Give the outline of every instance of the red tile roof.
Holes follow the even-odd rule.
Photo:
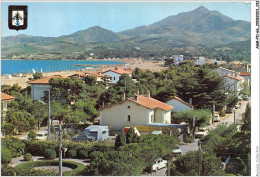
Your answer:
[[[14,99],[16,98],[5,93],[1,92],[1,101],[10,100]]]
[[[232,79],[239,80],[239,81],[244,80],[244,77],[232,75],[227,75],[224,77],[228,77]]]
[[[168,111],[174,108],[174,107],[167,104],[159,101],[155,99],[146,97],[146,96],[141,95],[137,97],[137,99],[130,98],[120,102],[113,104],[111,104],[99,109],[99,110],[103,110],[102,109],[111,107],[116,104],[121,104],[126,101],[130,101],[145,107],[149,109],[154,109],[158,108],[164,110],[164,111]]]
[[[101,73],[105,73],[110,71],[120,74],[131,74],[133,70],[134,69],[128,69],[117,68],[109,70],[108,70]]]
[[[175,99],[190,107],[192,108],[194,107],[180,98],[176,96],[174,96],[173,99]]]
[[[240,76],[251,76],[251,72],[240,72]]]
[[[58,75],[54,75],[52,76],[46,77],[32,81],[28,82],[30,84],[49,84],[49,80],[52,78],[68,78],[66,76]]]

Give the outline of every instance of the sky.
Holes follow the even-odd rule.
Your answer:
[[[96,25],[113,31],[118,32],[144,25],[148,25],[154,23],[172,15],[176,15],[182,12],[192,11],[202,5],[210,10],[216,10],[225,15],[230,17],[235,20],[241,20],[250,21],[251,12],[250,3],[234,2],[39,2],[17,3],[2,2],[1,7],[1,16],[2,36],[12,36],[22,34],[37,36],[54,37],[71,34],[80,30],[84,30]],[[21,30],[17,31],[8,29],[8,5],[28,5],[28,28],[25,30]]]

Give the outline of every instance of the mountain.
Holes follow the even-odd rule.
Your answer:
[[[187,32],[187,31],[195,33],[199,36],[205,36],[203,37],[207,42],[207,40],[211,41],[215,44],[222,44],[231,42],[236,41],[241,41],[246,40],[250,38],[250,22],[243,21],[239,20],[236,21],[222,14],[217,11],[211,11],[207,9],[203,6],[200,7],[192,11],[180,13],[180,14],[168,17],[160,21],[147,26],[142,26],[132,29],[120,32],[120,34],[128,36],[145,36],[153,34],[153,31],[157,31],[161,28],[165,28],[166,26],[173,27],[179,30]],[[177,38],[175,37],[180,34],[173,33],[172,32],[172,38]]]
[[[98,26],[94,26],[85,30],[79,31],[75,33],[68,35],[61,36],[56,40],[62,41],[76,43],[85,44],[89,43],[106,42],[113,42],[118,41],[121,39],[120,35],[117,34],[112,31],[108,30]]]
[[[137,47],[146,52],[167,51],[174,49],[182,49],[186,51],[187,48],[213,48],[216,46],[222,46],[234,42],[234,43],[246,41],[250,39],[250,22],[239,20],[235,20],[222,14],[217,11],[211,11],[202,6],[189,12],[183,12],[176,15],[170,16],[150,25],[145,25],[117,33],[107,29],[98,26],[94,26],[90,28],[73,33],[73,34],[56,37],[48,37],[21,35],[6,37],[2,37],[2,58],[19,58],[22,54],[22,57],[41,58],[45,57],[46,58],[82,58],[87,57],[89,52],[100,52],[103,56],[109,57],[108,50],[120,51],[122,53],[128,52]],[[247,43],[242,43],[238,45],[246,44]]]

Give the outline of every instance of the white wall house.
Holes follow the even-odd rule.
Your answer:
[[[244,83],[245,79],[243,77],[234,75],[226,75],[225,77],[224,75],[225,85],[224,83],[225,90],[229,90],[234,92],[237,96],[238,95],[242,88],[242,84]]]
[[[195,60],[194,65],[203,65],[207,63],[206,59],[204,58],[206,57],[199,57],[199,59]]]
[[[166,102],[166,104],[170,105],[174,107],[174,111],[183,111],[192,110],[193,108],[193,106],[179,98],[180,97],[174,96],[173,98]]]
[[[110,83],[116,83],[118,82],[120,77],[122,74],[126,74],[130,76],[131,78],[132,76],[132,71],[134,70],[130,69],[126,69],[116,68],[115,69],[106,71],[101,74],[107,75],[110,79]]]
[[[183,62],[183,55],[172,55],[172,57],[174,61],[174,65],[177,66],[181,63]]]
[[[133,126],[144,125],[148,123],[162,123],[171,124],[171,111],[173,107],[154,99],[147,96],[140,95],[133,98],[127,99],[115,104],[109,105],[103,108],[99,109],[100,117],[100,125],[105,126],[109,126],[111,130],[122,130],[126,126]]]
[[[29,83],[31,86],[31,95],[33,100],[42,100],[40,99],[44,96],[44,92],[50,90],[48,89],[52,87],[49,84],[49,80],[52,78],[66,78],[66,76],[56,75],[53,76],[49,77],[45,77],[37,80],[31,81]]]
[[[6,112],[8,108],[7,109],[8,104],[10,101],[15,99],[16,98],[5,93],[1,92],[1,108],[4,113]]]

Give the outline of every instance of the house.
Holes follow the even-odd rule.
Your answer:
[[[136,95],[132,98],[129,98],[122,101],[114,104],[108,105],[98,110],[100,114],[100,125],[105,126],[109,126],[111,130],[122,130],[126,126],[141,125],[145,125],[148,123],[157,123],[155,122],[169,124],[171,123],[171,111],[173,107],[150,97],[150,93],[148,93],[147,96],[141,95]]]
[[[166,102],[166,104],[170,105],[174,107],[174,111],[181,111],[192,110],[193,108],[193,106],[188,103],[184,101],[180,98],[176,96],[173,97],[173,98]]]
[[[194,65],[203,65],[207,63],[206,59],[204,58],[206,57],[199,57],[199,59],[197,59],[194,63]]]
[[[244,77],[245,81],[247,81],[249,87],[251,84],[251,72],[241,72],[238,74],[242,77]]]
[[[103,81],[104,76],[105,77],[109,80],[110,77],[106,75],[101,73],[102,72],[95,71],[97,72],[92,72],[86,73],[86,75],[94,77],[96,81]]]
[[[221,67],[217,68],[212,70],[216,72],[217,72],[219,76],[223,77],[222,76],[230,75],[234,75],[238,72],[231,70]]]
[[[120,77],[122,74],[126,74],[130,76],[131,77],[132,77],[132,73],[133,69],[125,69],[115,67],[117,68],[106,71],[101,73],[110,77],[110,83],[116,83],[118,82]]]
[[[96,138],[93,140],[98,141],[103,141],[109,137],[109,130],[108,126],[92,125],[84,129],[83,133],[88,133],[90,136]]]
[[[86,76],[86,73],[78,73],[74,74],[67,77],[73,77],[84,80]]]
[[[40,99],[44,96],[44,92],[49,90],[52,87],[49,84],[49,80],[52,78],[60,78],[64,79],[68,77],[60,75],[59,75],[52,75],[54,76],[46,77],[32,81],[28,82],[31,86],[31,95],[33,100],[42,100]]]
[[[177,66],[181,63],[183,62],[183,55],[172,55],[172,59],[174,60],[174,65]]]
[[[1,107],[3,112],[7,112],[7,106],[10,101],[15,99],[16,98],[5,93],[1,92],[1,103],[2,107]]]
[[[225,90],[228,90],[233,91],[238,97],[238,95],[242,88],[242,84],[243,84],[245,80],[244,77],[242,77],[238,75],[228,75],[224,76],[225,83],[224,84]]]

